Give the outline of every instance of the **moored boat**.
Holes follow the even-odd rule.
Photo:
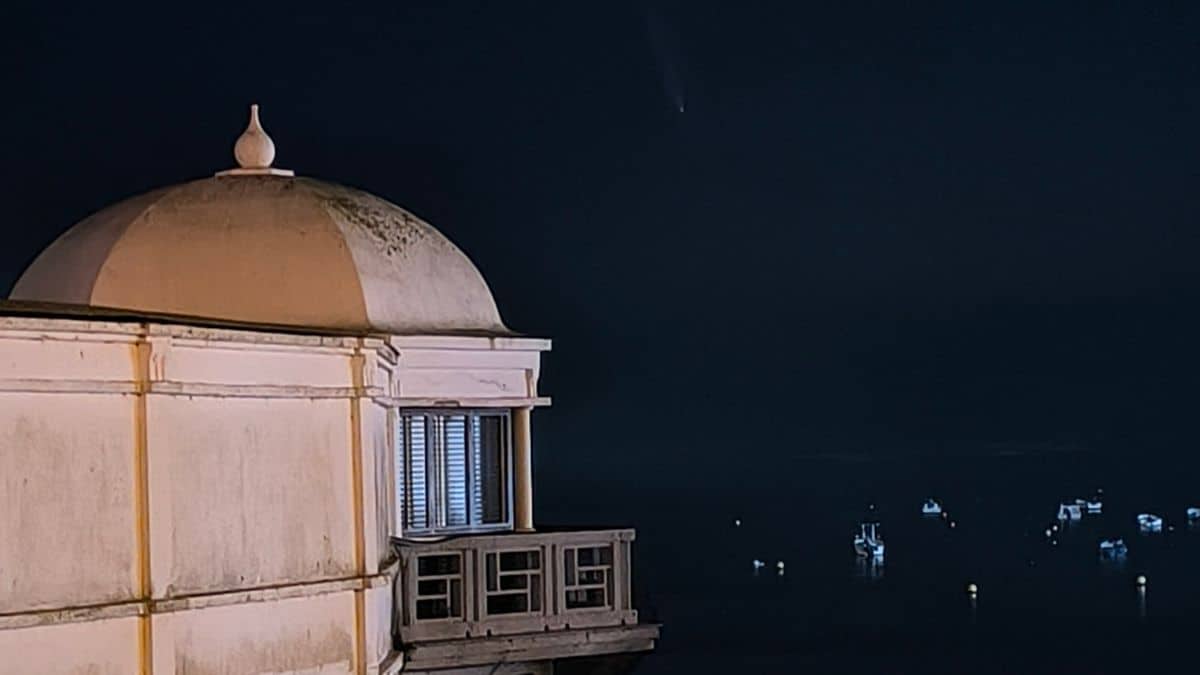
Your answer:
[[[860,523],[860,531],[854,538],[854,547],[856,552],[860,557],[875,558],[883,558],[885,549],[884,541],[878,531],[878,523],[873,521]]]
[[[1163,519],[1157,515],[1146,513],[1137,515],[1137,521],[1140,529],[1145,532],[1161,532],[1163,525]]]
[[[1080,504],[1074,503],[1061,503],[1057,516],[1060,521],[1075,521],[1082,519],[1082,509]]]

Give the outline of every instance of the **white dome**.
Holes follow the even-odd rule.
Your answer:
[[[85,305],[255,323],[405,334],[465,332],[507,334],[486,281],[465,254],[436,229],[396,205],[362,191],[273,170],[233,172],[154,191],[115,204],[76,224],[43,252],[16,283],[11,299]]]

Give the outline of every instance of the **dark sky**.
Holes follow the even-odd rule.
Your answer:
[[[249,103],[259,102],[283,167],[373,191],[426,217],[466,250],[488,278],[509,326],[557,340],[544,372],[556,408],[539,414],[540,460],[552,473],[718,458],[735,446],[768,445],[780,453],[968,442],[1093,442],[1142,433],[1183,433],[1196,383],[1197,212],[1200,6],[1195,3],[969,3],[609,2],[444,2],[233,4],[44,3],[5,11],[3,47],[5,245],[0,248],[0,291],[7,289],[38,251],[74,222],[119,198],[226,168]],[[768,439],[787,424],[789,442]]]

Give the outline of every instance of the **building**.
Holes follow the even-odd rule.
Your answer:
[[[550,341],[517,335],[504,327],[487,284],[470,260],[437,230],[404,210],[370,194],[273,169],[274,145],[258,123],[257,108],[234,149],[239,168],[121,201],[74,225],[35,260],[0,307],[0,674],[217,675],[427,672],[494,673],[609,672],[656,644],[658,626],[639,624],[630,589],[632,530],[538,531],[533,520],[530,411],[550,402],[538,392],[539,360]]]

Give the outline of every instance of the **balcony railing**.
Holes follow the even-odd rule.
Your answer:
[[[397,633],[404,644],[427,641],[505,635],[637,624],[637,612],[633,609],[630,578],[630,550],[635,534],[632,529],[495,534],[460,536],[428,543],[398,542],[401,568],[396,589]]]

